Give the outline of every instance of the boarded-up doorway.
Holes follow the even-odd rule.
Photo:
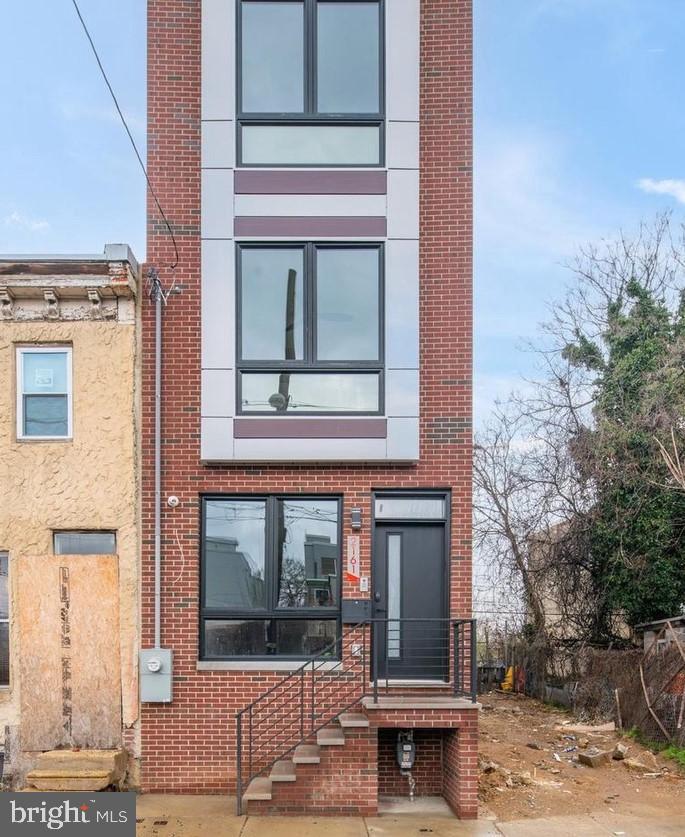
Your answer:
[[[19,649],[21,720],[20,732],[21,746],[24,751],[42,751],[71,747],[109,749],[121,747],[121,670],[120,666],[118,556],[50,556],[19,556],[16,585]]]

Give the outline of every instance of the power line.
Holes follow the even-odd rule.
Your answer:
[[[176,268],[179,262],[179,253],[175,237],[171,226],[152,185],[145,166],[127,122],[120,107],[116,96],[108,78],[90,33],[78,5],[77,0],[72,0],[73,5],[94,55],[101,73],[131,144],[146,181],[148,187],[158,210],[166,226],[172,241],[175,255],[173,264],[167,266],[172,270]]]

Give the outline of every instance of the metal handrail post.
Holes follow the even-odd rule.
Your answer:
[[[379,644],[378,633],[378,622],[374,621],[372,624],[373,662],[373,687],[374,703],[378,704],[378,667],[379,663],[378,658],[378,648]]]
[[[304,673],[303,669],[300,673],[300,734],[301,738],[304,738]]]
[[[471,636],[471,698],[473,703],[477,703],[478,670],[477,665],[477,640],[476,619],[470,620]]]
[[[237,739],[237,753],[236,760],[237,782],[237,815],[242,816],[242,749],[242,713],[238,713],[237,718],[237,731],[236,735]]]
[[[250,780],[252,779],[253,771],[253,709],[252,704],[249,709],[249,736],[248,743],[249,757],[249,768]]]
[[[453,658],[453,691],[455,695],[458,695],[458,688],[459,684],[458,675],[458,623],[455,621],[452,626]]]
[[[315,723],[315,673],[314,662],[312,659],[312,665],[311,692],[311,732],[314,733]]]

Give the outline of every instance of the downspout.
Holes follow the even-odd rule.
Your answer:
[[[161,431],[162,358],[162,308],[163,304],[161,286],[156,271],[152,277],[152,288],[155,304],[155,393],[154,416],[154,648],[161,648],[161,450],[162,446]]]

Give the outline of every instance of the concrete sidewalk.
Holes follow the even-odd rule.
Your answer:
[[[685,834],[685,823],[682,816],[624,815],[600,811],[582,815],[519,820],[505,823],[484,819],[464,823],[432,806],[423,814],[387,814],[372,818],[286,817],[239,817],[235,815],[235,800],[229,797],[205,796],[143,795],[139,797],[137,807],[137,837],[423,837],[427,834],[437,837],[585,837],[604,837],[609,834],[630,837],[681,837]]]

